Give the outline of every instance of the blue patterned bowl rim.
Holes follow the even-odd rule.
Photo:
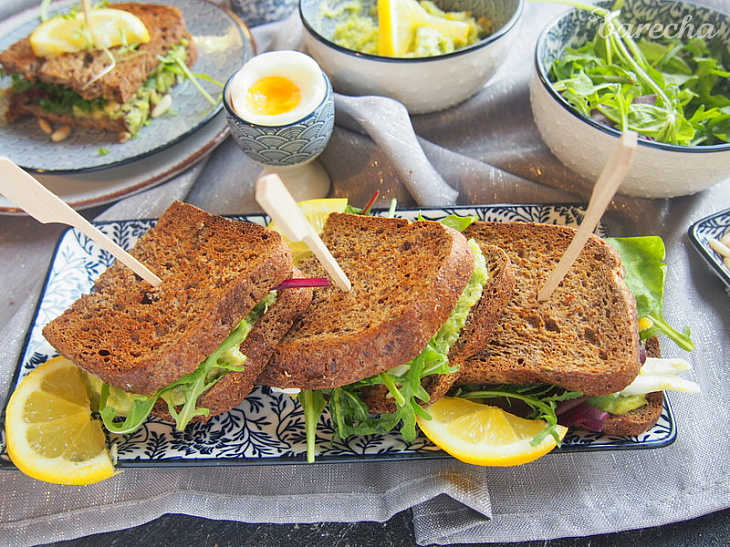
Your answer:
[[[602,132],[616,138],[620,137],[621,132],[598,122],[576,111],[553,87],[548,78],[545,68],[540,61],[540,52],[544,48],[548,35],[566,19],[576,13],[577,9],[572,9],[556,19],[545,28],[539,35],[535,49],[534,58],[534,63],[538,78],[547,91],[556,101],[559,105],[575,117]],[[644,147],[675,152],[699,154],[725,152],[730,151],[730,143],[699,146],[684,146],[639,139],[637,144]],[[654,0],[658,3],[669,3],[687,6],[702,11],[719,14],[730,20],[730,15],[726,13],[712,8],[681,0]],[[614,3],[611,1],[596,2],[596,6],[609,7]]]
[[[229,86],[238,72],[235,73],[229,78],[224,87],[223,94],[223,104],[227,112],[238,120],[243,124],[253,128],[259,127],[276,128],[286,127],[296,125],[305,119],[310,117],[312,113],[320,110],[323,106],[331,97],[333,93],[333,89],[330,81],[326,74],[320,69],[321,72],[326,84],[326,88],[324,96],[322,100],[312,112],[303,118],[289,124],[279,125],[265,125],[249,122],[242,118],[233,108],[229,103],[228,96],[228,92]]]
[[[365,53],[343,47],[333,42],[314,29],[305,16],[302,7],[302,2],[299,3],[299,10],[301,21],[308,32],[320,42],[329,47],[347,55],[359,58],[375,60],[379,62],[413,64],[437,61],[466,54],[485,47],[499,40],[507,34],[517,25],[523,15],[525,0],[515,0],[514,11],[509,20],[497,30],[477,43],[462,48],[449,53],[434,56],[410,58],[382,56],[381,55]]]

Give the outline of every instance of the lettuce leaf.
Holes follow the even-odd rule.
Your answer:
[[[642,237],[607,238],[607,242],[613,246],[620,254],[626,273],[626,283],[636,299],[638,318],[650,318],[652,324],[651,328],[641,331],[642,340],[658,334],[662,334],[667,336],[681,348],[687,351],[692,351],[695,347],[691,340],[689,327],[685,327],[681,333],[668,324],[663,315],[663,299],[667,266],[664,262],[665,254],[665,247],[661,238],[657,236],[644,236]]]

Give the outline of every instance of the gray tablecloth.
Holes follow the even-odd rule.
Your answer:
[[[594,534],[663,524],[730,507],[729,446],[730,426],[722,410],[730,404],[729,298],[722,285],[690,247],[686,231],[691,222],[730,206],[730,179],[697,196],[654,201],[617,197],[604,220],[615,235],[658,234],[666,240],[669,270],[665,314],[673,325],[691,325],[697,350],[688,356],[667,344],[666,355],[686,357],[696,365],[690,377],[702,385],[702,395],[673,395],[672,399],[679,439],[671,446],[655,450],[550,455],[530,465],[516,468],[478,468],[451,460],[236,468],[128,469],[114,479],[88,487],[55,486],[34,481],[15,471],[0,472],[0,545],[33,545],[138,525],[165,513],[177,512],[210,518],[275,523],[382,520],[412,506],[418,543],[521,541]],[[445,180],[459,191],[459,204],[584,202],[591,186],[561,166],[541,142],[531,116],[527,88],[532,48],[538,31],[563,8],[529,3],[520,37],[505,67],[478,96],[450,111],[412,119],[426,157]],[[28,218],[0,216],[0,284],[5,290],[0,306],[0,403],[4,399],[55,242],[63,227],[40,225]],[[177,197],[219,214],[258,212],[251,191],[259,169],[228,139],[208,159],[172,181],[108,207],[86,210],[88,218],[115,219],[154,217]],[[333,179],[332,196],[348,196],[353,204],[363,204],[376,188],[382,192],[379,204],[386,205],[394,196],[403,207],[415,204],[389,157],[354,123],[339,124],[322,159]],[[267,47],[276,28],[267,25],[254,30],[261,50]],[[0,7],[0,17],[14,12],[30,0],[15,0]]]

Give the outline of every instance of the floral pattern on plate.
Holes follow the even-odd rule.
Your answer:
[[[273,392],[267,387],[258,387],[236,408],[205,423],[193,423],[184,432],[176,431],[172,425],[153,418],[132,435],[110,436],[109,441],[117,446],[120,466],[190,465],[265,465],[305,461],[306,445],[303,414],[298,403],[290,396]],[[41,329],[49,321],[57,316],[77,298],[89,290],[94,279],[115,260],[85,236],[69,229],[60,239],[18,368],[16,382],[31,370],[55,355],[55,351],[42,336]],[[413,443],[406,442],[398,434],[359,436],[335,440],[330,417],[326,412],[320,421],[317,432],[317,461],[349,462],[363,460],[448,457],[420,434]],[[527,221],[576,226],[583,217],[584,209],[568,205],[497,205],[477,207],[429,208],[397,211],[397,216],[414,219],[420,214],[426,219],[437,220],[449,214],[472,215],[487,221]],[[657,426],[637,437],[614,437],[583,431],[570,431],[558,452],[654,448],[670,444],[677,438],[671,407],[665,397],[664,409]],[[141,235],[155,223],[152,219],[101,223],[98,227],[125,248],[130,249]],[[263,224],[267,220],[261,215],[234,218]],[[0,466],[11,466],[6,454],[1,454]],[[599,228],[598,235],[606,235],[605,229]]]

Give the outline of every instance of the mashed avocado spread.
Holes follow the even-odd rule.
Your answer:
[[[402,57],[427,57],[449,53],[480,41],[491,32],[491,22],[485,18],[475,19],[470,12],[445,12],[439,8],[430,0],[422,0],[418,3],[430,15],[447,20],[464,22],[470,27],[466,43],[456,42],[453,38],[445,35],[437,29],[427,26],[416,27],[409,49]],[[336,18],[339,22],[336,26],[332,39],[336,44],[349,49],[370,54],[379,54],[378,48],[379,34],[376,9],[372,13],[367,12],[360,0],[354,0],[345,4],[336,11],[326,13],[327,17]]]

